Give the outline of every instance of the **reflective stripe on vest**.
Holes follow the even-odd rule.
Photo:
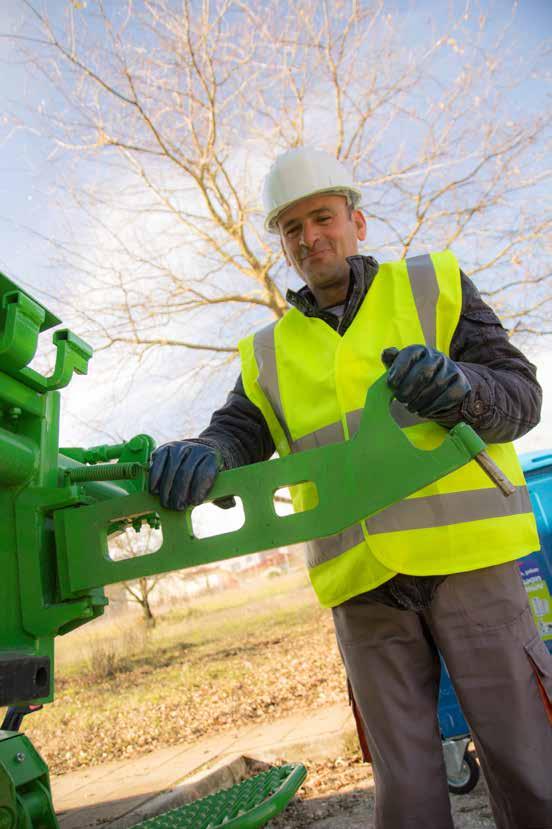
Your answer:
[[[439,296],[439,286],[433,262],[429,255],[420,255],[406,260],[407,271],[413,296],[426,345],[435,348],[437,340],[436,333],[436,317],[435,310]]]
[[[425,343],[428,347],[436,348],[436,317],[435,310],[439,295],[439,286],[432,259],[429,255],[420,255],[406,260],[407,272],[419,320],[424,335]],[[404,428],[428,421],[409,411],[406,406],[396,399],[392,401],[390,412],[399,427]],[[358,422],[354,431],[358,430]]]
[[[507,499],[497,487],[477,490],[471,490],[427,497],[412,497],[396,503],[366,520],[365,525],[371,535],[388,532],[421,529],[527,513],[531,511],[530,499],[526,487],[520,485]]]
[[[306,543],[306,558],[308,567],[312,568],[324,562],[331,560],[345,551],[360,544],[365,541],[363,530],[361,524],[356,524],[341,532],[327,537],[313,540]]]
[[[271,403],[277,418],[291,447],[291,441],[283,411],[278,380],[274,336],[275,322],[258,331],[254,336],[254,351],[259,373],[258,381],[265,395]]]
[[[341,421],[326,426],[300,438],[295,441],[291,442],[292,451],[303,451],[336,443],[341,442],[345,439],[345,435]]]

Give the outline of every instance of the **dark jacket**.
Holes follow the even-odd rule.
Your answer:
[[[461,271],[462,289],[462,312],[449,349],[450,357],[461,366],[471,385],[471,390],[457,411],[452,411],[443,425],[451,427],[461,420],[468,421],[487,443],[507,442],[521,437],[539,422],[542,391],[536,379],[536,367],[509,341],[507,332],[494,312],[482,299],[473,282]],[[246,396],[240,375],[224,406],[213,414],[209,425],[196,440],[217,447],[221,453],[226,469],[269,459],[276,449],[262,413]],[[355,316],[378,271],[378,264],[374,258],[357,255],[348,258],[351,269],[351,279],[342,320],[319,307],[307,286],[298,292],[288,291],[286,300],[306,315],[320,318],[341,334],[345,332]],[[399,576],[372,592],[379,601],[411,609],[426,606],[435,587],[442,579]]]

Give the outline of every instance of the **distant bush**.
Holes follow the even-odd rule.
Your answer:
[[[146,633],[143,629],[131,628],[125,628],[116,637],[104,638],[96,637],[89,642],[86,650],[85,663],[87,670],[95,680],[109,679],[120,673],[124,673],[132,670],[135,657],[143,654],[148,644],[148,638]]]
[[[96,679],[106,679],[112,677],[117,673],[118,649],[117,645],[114,641],[106,640],[93,640],[88,646],[86,658],[86,666],[90,674]]]

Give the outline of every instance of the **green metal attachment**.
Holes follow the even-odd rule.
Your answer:
[[[49,377],[44,377],[30,368],[22,369],[22,375],[29,386],[39,391],[51,391],[63,388],[69,383],[74,372],[86,375],[88,362],[92,356],[92,348],[68,329],[55,331],[53,341],[56,346],[56,360],[53,374]]]
[[[334,534],[402,499],[466,463],[484,448],[484,443],[468,425],[460,424],[444,436],[442,444],[433,450],[423,450],[414,446],[390,415],[389,408],[393,395],[383,375],[369,391],[358,432],[352,440],[221,473],[209,497],[210,501],[231,495],[241,498],[245,515],[245,524],[234,532],[201,539],[194,536],[190,516],[191,510],[184,514],[161,509],[158,498],[144,492],[121,499],[112,499],[75,509],[58,509],[54,516],[62,597],[67,598],[97,586],[225,559]],[[154,555],[117,561],[109,559],[108,536],[125,519],[147,515],[159,513],[164,542]],[[315,483],[319,504],[309,511],[281,517],[276,514],[273,499],[274,493],[283,487],[307,481]],[[70,555],[72,549],[79,549],[80,555]]]
[[[2,314],[4,322],[0,344],[0,364],[5,369],[17,371],[26,365],[34,356],[38,339],[38,335],[45,320],[46,312],[40,305],[23,293],[16,291],[8,291],[2,295]]]
[[[67,458],[71,458],[79,464],[87,464],[92,466],[80,466],[66,467],[64,471],[70,482],[105,480],[125,480],[127,492],[140,492],[146,490],[150,456],[156,445],[154,440],[149,435],[139,434],[127,442],[114,445],[101,445],[87,449],[76,447],[61,448],[60,452]],[[105,462],[117,460],[119,464],[109,464]]]
[[[259,829],[284,810],[306,777],[306,769],[301,763],[271,768],[228,789],[195,801],[185,806],[138,824],[137,829]]]
[[[77,483],[89,481],[116,480],[134,480],[140,476],[147,468],[143,464],[135,463],[117,463],[113,464],[100,464],[88,467],[66,469],[65,473],[69,483]]]
[[[60,584],[67,581],[68,560],[58,557],[54,515],[60,510],[76,510],[105,501],[123,501],[146,492],[150,456],[156,444],[147,434],[116,445],[59,450],[60,389],[70,381],[73,372],[86,373],[92,349],[67,329],[55,332],[56,362],[52,376],[46,378],[28,366],[36,353],[40,334],[60,322],[57,317],[0,273],[0,529],[2,576],[0,583],[0,706],[51,701],[53,694],[54,639],[101,614],[106,604],[102,583],[64,596]],[[0,730],[0,829],[58,829],[50,792],[47,767],[24,734]],[[212,796],[209,807],[221,825],[242,829],[259,826],[284,807],[306,774],[294,768],[273,771],[239,785],[233,795]],[[159,505],[155,500],[151,509],[139,515],[129,514],[109,526],[113,532],[132,525],[138,531],[143,522],[159,527]],[[68,557],[81,557],[82,551],[73,546]],[[198,829],[199,824],[193,819],[184,825]]]
[[[44,314],[43,322],[40,328],[40,333],[48,330],[60,324],[61,320],[55,315],[39,303],[33,298],[20,286],[12,281],[0,272],[0,298],[14,292],[27,297],[34,303],[39,305]],[[3,307],[4,302],[0,303]]]
[[[0,829],[57,829],[58,825],[54,812],[50,789],[48,770],[46,765],[28,738],[21,734],[0,730]]]

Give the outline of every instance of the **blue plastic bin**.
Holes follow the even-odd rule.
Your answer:
[[[456,694],[451,682],[449,672],[443,659],[441,657],[441,674],[439,694],[438,714],[441,734],[443,739],[457,739],[464,736],[469,736],[470,730],[467,722],[460,707]]]
[[[541,637],[552,654],[552,450],[527,453],[520,457],[535,514],[542,550],[533,553],[519,561],[520,570],[528,595],[534,618]]]

